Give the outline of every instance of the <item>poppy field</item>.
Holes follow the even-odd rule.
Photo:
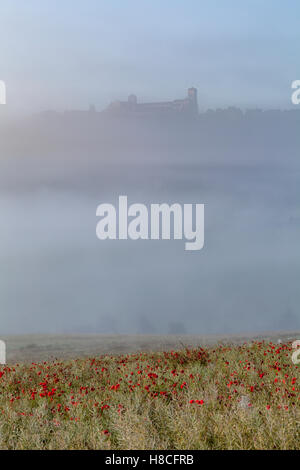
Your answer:
[[[300,449],[300,406],[299,367],[291,361],[292,349],[291,343],[277,344],[270,342],[252,342],[244,345],[220,345],[212,347],[163,352],[141,353],[118,356],[103,356],[95,358],[0,366],[0,449],[6,449],[178,449]]]

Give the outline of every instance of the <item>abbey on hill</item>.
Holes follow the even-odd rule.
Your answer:
[[[192,87],[188,89],[186,98],[180,99],[176,99],[172,101],[154,102],[139,103],[136,95],[130,94],[127,101],[115,101],[110,104],[106,111],[118,113],[140,113],[144,114],[153,113],[184,113],[192,115],[198,115],[197,89]]]

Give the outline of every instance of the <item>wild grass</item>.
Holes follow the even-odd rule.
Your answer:
[[[164,449],[300,449],[299,367],[291,361],[291,344],[255,343],[240,346],[223,346],[159,353],[145,353],[122,356],[108,356],[86,359],[14,365],[0,369],[0,449]]]

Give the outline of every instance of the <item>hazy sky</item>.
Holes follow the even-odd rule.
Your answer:
[[[300,254],[299,250],[300,212],[299,113],[254,113],[241,117],[236,113],[210,113],[197,121],[159,118],[130,120],[59,117],[24,119],[10,125],[1,125],[3,114],[30,113],[47,109],[86,109],[91,104],[102,110],[111,100],[124,99],[133,91],[141,101],[183,98],[189,85],[198,87],[200,111],[227,106],[274,108],[298,108],[291,103],[291,82],[300,78],[300,0],[264,0],[0,0],[0,78],[7,84],[7,106],[0,106],[0,307],[1,333],[64,332],[150,332],[145,326],[144,317],[159,332],[168,333],[170,321],[183,322],[187,332],[210,333],[298,329],[300,324]],[[205,203],[205,247],[197,253],[185,252],[182,243],[113,241],[101,242],[96,237],[96,208],[101,203],[115,203],[117,195],[127,195],[130,203]]]
[[[42,0],[2,0],[0,7],[0,79],[5,80],[7,85],[8,101],[7,111],[36,111],[48,108],[85,108],[92,102],[100,109],[114,99],[123,98],[134,91],[140,99],[172,99],[183,96],[187,87],[192,85],[198,87],[200,109],[237,105],[244,107],[291,108],[291,81],[300,78],[300,2],[296,0],[283,1],[279,0],[212,0],[206,1],[182,0]]]

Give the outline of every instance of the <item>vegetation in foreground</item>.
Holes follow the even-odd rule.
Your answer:
[[[236,449],[300,449],[300,418],[299,367],[291,361],[292,344],[254,343],[240,346],[219,346],[214,348],[128,355],[26,365],[17,364],[13,366],[0,368],[0,449]]]

